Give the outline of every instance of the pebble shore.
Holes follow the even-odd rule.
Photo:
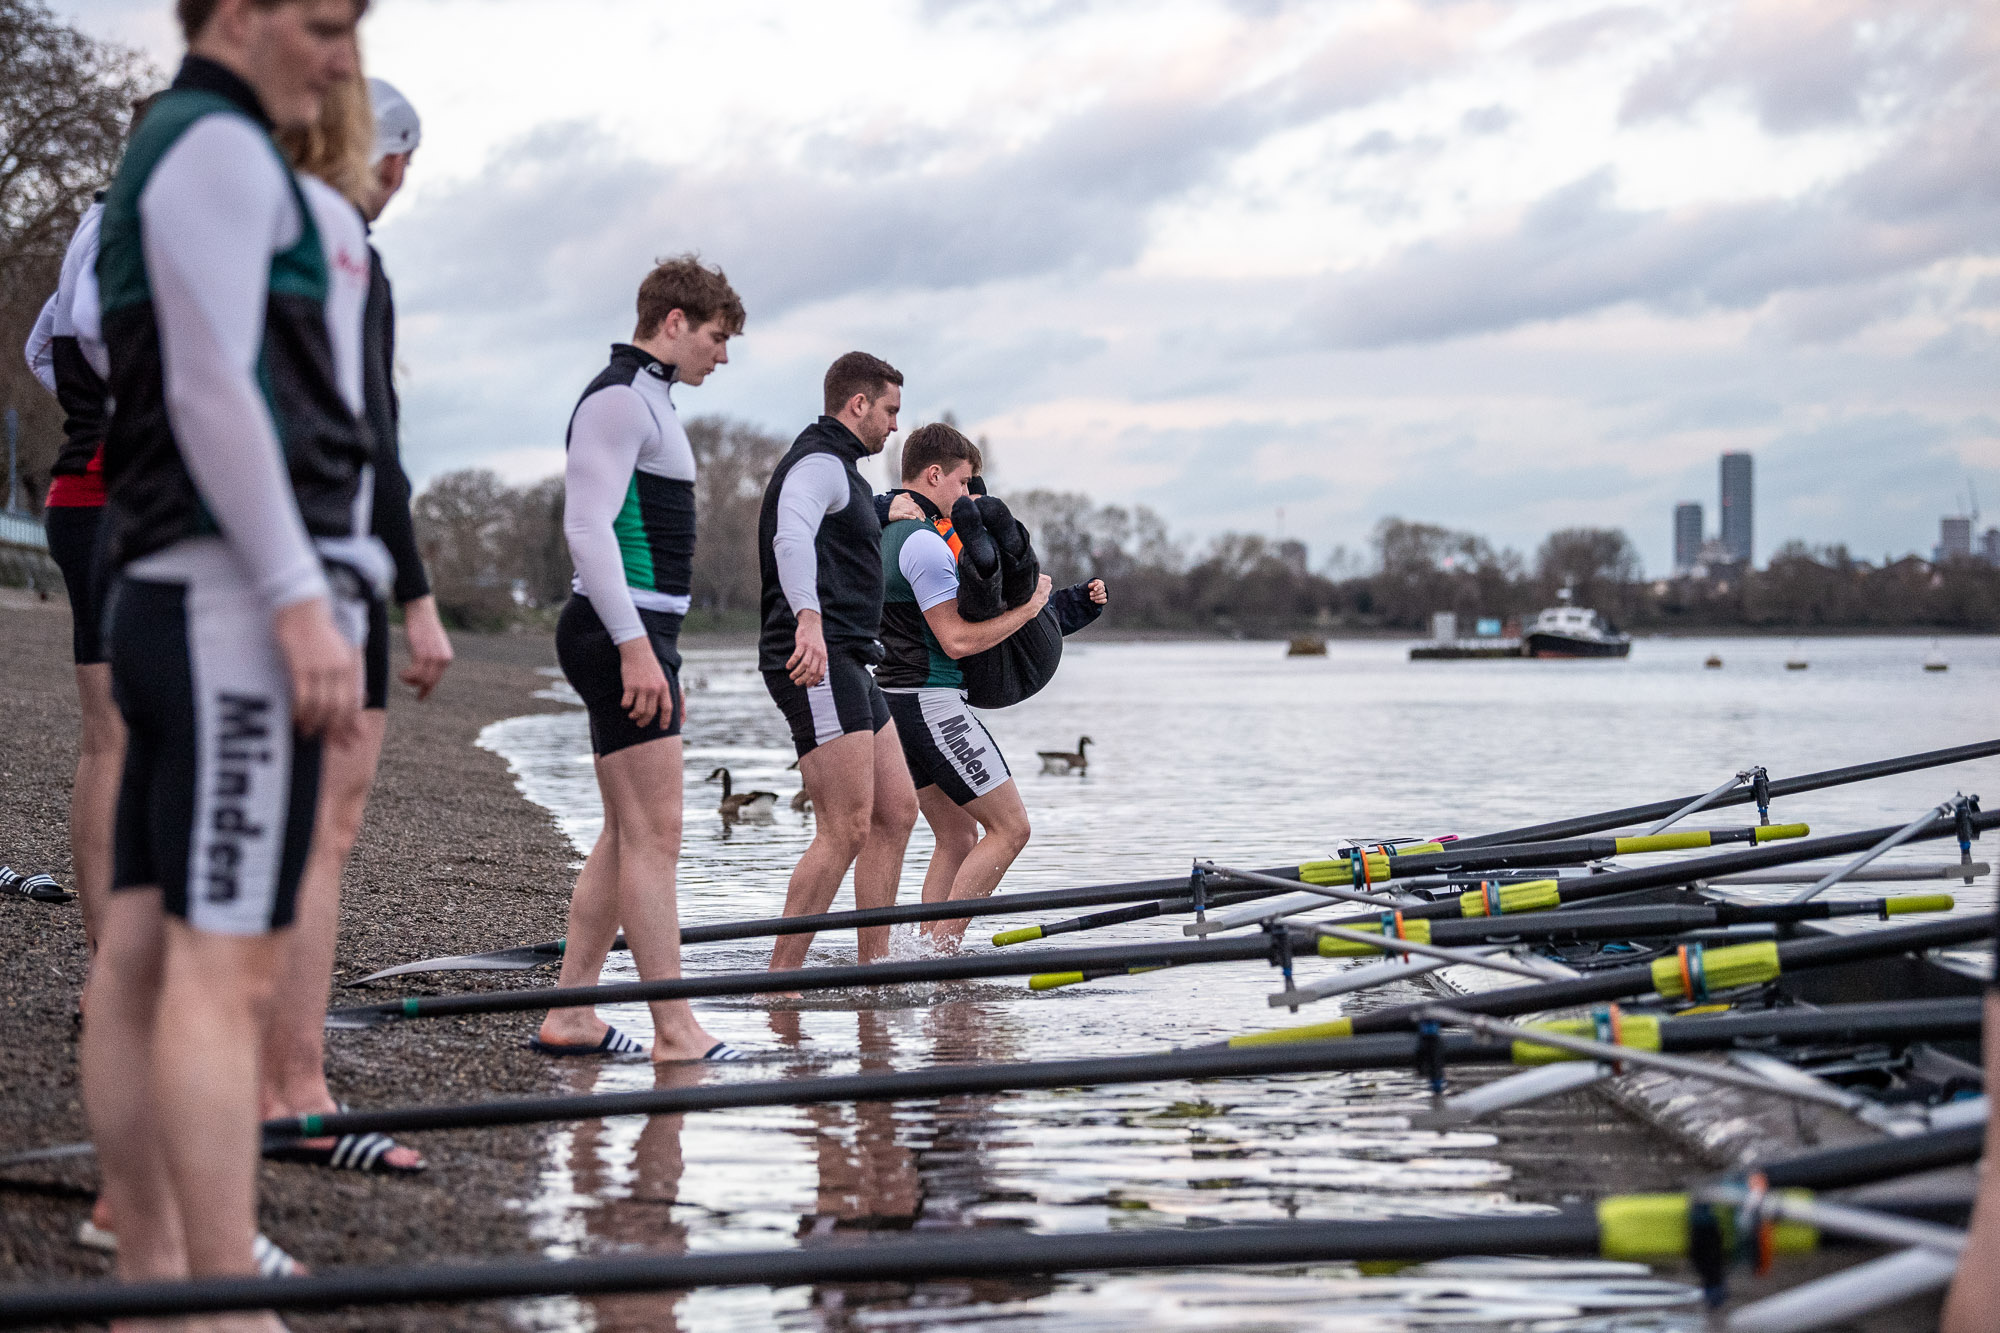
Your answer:
[[[532,697],[554,655],[547,635],[458,636],[456,661],[438,692],[421,705],[397,684],[380,775],[345,883],[336,982],[418,957],[474,951],[560,936],[577,855],[548,814],[519,795],[502,759],[473,744],[481,728],[498,719],[558,706]],[[411,1179],[275,1164],[263,1166],[262,1226],[307,1265],[410,1264],[536,1253],[519,1200],[532,1196],[545,1127],[423,1135],[430,1170]],[[76,756],[77,717],[66,605],[0,589],[0,636],[7,662],[0,694],[0,863],[70,882],[67,812]],[[0,902],[0,1153],[87,1138],[76,1078],[77,999],[86,959],[79,906]],[[558,1073],[522,1047],[538,1016],[508,1015],[421,1023],[361,1033],[329,1033],[328,1070],[334,1094],[358,1106],[467,1101],[556,1091]],[[85,1161],[12,1169],[0,1191],[0,1282],[108,1276],[110,1260],[71,1239],[94,1198],[95,1173]],[[296,1329],[511,1329],[504,1304],[481,1306],[379,1309],[289,1319]],[[391,990],[336,993],[336,999],[550,983],[542,973],[415,977]]]

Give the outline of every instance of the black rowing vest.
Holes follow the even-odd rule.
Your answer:
[[[761,587],[762,628],[759,646],[760,670],[783,670],[795,647],[796,620],[780,584],[774,547],[778,504],[786,477],[797,463],[812,453],[829,453],[841,460],[849,486],[848,504],[823,518],[814,542],[823,636],[830,652],[840,648],[868,662],[878,661],[883,588],[880,546],[881,528],[870,489],[855,466],[869,451],[852,432],[831,416],[824,416],[803,431],[774,471],[763,498],[758,534]]]

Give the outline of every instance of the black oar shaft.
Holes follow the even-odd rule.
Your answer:
[[[2000,738],[1773,780],[1768,784],[1771,797],[1787,796],[1873,779],[2000,755]],[[1666,817],[1701,795],[1697,794],[1461,839],[1458,847],[1480,847],[1533,840],[1576,837]],[[1755,799],[1751,786],[1747,786],[1709,802],[1709,809],[1748,803]]]
[[[1841,1189],[1976,1161],[1983,1153],[1985,1125],[1970,1125],[1899,1139],[1887,1139],[1811,1153],[1757,1166],[1771,1188]]]
[[[1047,1273],[1238,1264],[1279,1264],[1517,1253],[1597,1254],[1601,1226],[1594,1209],[1578,1209],[1551,1215],[1288,1223],[1188,1228],[1147,1227],[1086,1234],[1028,1235],[981,1229],[969,1235],[789,1249],[680,1255],[630,1254],[601,1258],[342,1270],[300,1278],[131,1283],[96,1282],[14,1287],[0,1292],[0,1327],[269,1308],[304,1311],[375,1305],[686,1289],[707,1286],[909,1281],[947,1277],[1015,1278]]]
[[[681,936],[683,944],[708,943],[741,939],[980,917],[1157,899],[1188,898],[1187,877],[1180,877],[1054,890],[1002,893],[984,899],[923,903],[791,917],[775,917],[685,927]],[[1273,868],[1263,873],[1296,880],[1298,872],[1296,865]]]
[[[1171,965],[1189,962],[1241,960],[1266,957],[1271,946],[1261,935],[1212,941],[1177,941],[1083,949],[992,952],[959,957],[768,972],[731,973],[589,987],[543,988],[412,998],[333,1010],[329,1017],[340,1019],[440,1017],[465,1014],[515,1012],[607,1004],[979,979],[1090,967]]]
[[[1142,1055],[926,1068],[888,1073],[748,1081],[604,1094],[527,1098],[453,1105],[388,1108],[267,1121],[264,1133],[275,1138],[495,1127],[638,1114],[670,1114],[767,1106],[926,1099],[948,1096],[1212,1078],[1248,1078],[1415,1066],[1420,1038],[1403,1031],[1339,1040],[1237,1048],[1198,1048]],[[1975,1037],[1980,1032],[1982,1002],[1977,997],[1764,1011],[1660,1022],[1660,1049],[1680,1053],[1724,1048],[1737,1042],[1769,1040],[1859,1043],[1906,1039],[1947,1040]],[[1440,1039],[1438,1055],[1445,1064],[1502,1064],[1514,1058],[1512,1043],[1449,1032]]]

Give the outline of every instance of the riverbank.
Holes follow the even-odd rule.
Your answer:
[[[553,653],[545,636],[456,636],[458,660],[431,701],[394,697],[381,774],[346,882],[336,978],[353,977],[396,961],[561,936],[575,853],[546,812],[519,797],[503,760],[473,745],[480,730],[493,720],[559,706],[531,698]],[[430,1170],[408,1180],[269,1163],[264,1167],[262,1226],[308,1265],[415,1263],[534,1253],[528,1219],[515,1202],[533,1195],[545,1129],[527,1128],[424,1136]],[[76,715],[66,606],[0,592],[0,641],[7,643],[7,683],[0,705],[0,863],[70,881],[66,820],[75,759]],[[76,1082],[77,998],[86,959],[79,907],[0,903],[0,986],[7,1022],[0,1029],[0,1069],[6,1070],[0,1153],[87,1138]],[[554,1091],[557,1073],[521,1047],[536,1018],[508,1016],[329,1035],[328,1072],[335,1094],[360,1105],[461,1101]],[[0,1279],[15,1281],[97,1277],[111,1272],[107,1259],[70,1239],[92,1203],[95,1176],[86,1161],[14,1170],[0,1193]],[[496,1330],[515,1327],[497,1305],[369,1311],[293,1319],[298,1330]],[[490,974],[416,979],[409,993],[548,983],[542,974]]]

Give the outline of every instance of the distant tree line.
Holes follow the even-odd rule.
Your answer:
[[[1113,589],[1105,623],[1115,629],[1264,635],[1294,632],[1426,632],[1433,612],[1453,611],[1468,631],[1475,617],[1528,618],[1571,586],[1578,604],[1593,607],[1624,628],[1641,631],[1926,629],[2000,631],[2000,571],[1974,560],[1934,565],[1912,558],[1874,566],[1841,549],[1786,545],[1764,570],[1726,570],[1708,579],[1645,580],[1636,551],[1622,530],[1581,528],[1552,532],[1529,560],[1471,533],[1395,518],[1381,520],[1367,537],[1367,557],[1338,545],[1316,571],[1303,544],[1228,532],[1198,548],[1174,536],[1161,516],[1146,507],[1099,506],[1083,494],[1036,489],[1005,497],[1031,531],[1045,571],[1061,585],[1101,576]],[[552,617],[568,594],[571,570],[561,528],[562,491],[559,477],[511,488],[490,472],[474,470],[440,475],[416,500],[416,523],[442,610],[459,626],[489,628]],[[686,423],[697,461],[698,544],[693,575],[691,628],[749,628],[755,625],[759,591],[755,532],[763,488],[788,441],[726,417],[698,417]]]

